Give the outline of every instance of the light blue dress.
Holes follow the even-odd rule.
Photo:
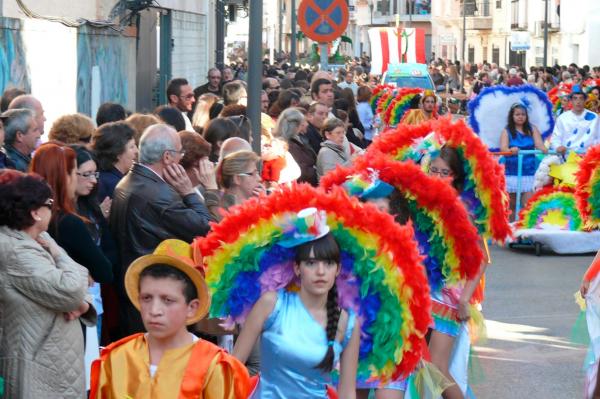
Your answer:
[[[330,373],[325,373],[316,367],[324,357],[327,349],[327,338],[325,329],[315,320],[303,304],[298,294],[283,289],[278,291],[276,304],[271,314],[264,323],[260,346],[261,350],[261,360],[260,381],[255,392],[251,397],[255,399],[287,398],[304,399],[327,398],[326,387],[332,384]],[[350,339],[356,319],[355,313],[348,311],[349,315],[347,327],[342,344],[336,341],[333,345],[336,363]]]

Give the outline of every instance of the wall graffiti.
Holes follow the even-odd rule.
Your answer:
[[[77,111],[92,116],[96,110],[97,102],[102,103],[107,101],[120,103],[126,106],[130,103],[130,71],[129,59],[136,54],[130,54],[133,39],[105,29],[98,29],[85,26],[79,29],[77,43],[78,58],[77,75]],[[135,75],[131,75],[131,81],[135,81]]]
[[[31,92],[31,82],[27,64],[26,51],[22,35],[22,21],[10,18],[0,17],[0,93],[6,89],[12,87],[16,87],[24,90],[27,92]]]

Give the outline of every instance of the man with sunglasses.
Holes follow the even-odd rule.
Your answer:
[[[168,83],[166,92],[168,100],[170,106],[177,109],[181,112],[185,122],[185,129],[188,131],[194,131],[192,124],[187,114],[192,111],[195,98],[192,88],[186,79],[182,78],[174,78]]]

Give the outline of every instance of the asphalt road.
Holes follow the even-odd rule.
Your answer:
[[[583,375],[582,368],[586,347],[571,343],[571,330],[580,311],[574,302],[573,295],[577,290],[583,274],[593,259],[593,255],[583,256],[559,256],[548,252],[537,258],[532,250],[513,250],[505,248],[492,247],[493,264],[488,268],[486,298],[482,309],[487,322],[488,340],[476,348],[479,376],[471,380],[474,393],[478,399],[499,398],[583,398]]]

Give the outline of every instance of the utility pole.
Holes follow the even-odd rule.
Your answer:
[[[283,1],[285,0],[278,0],[278,16],[279,14],[278,21],[278,54],[277,58],[281,57],[281,55],[283,48],[282,42],[283,32],[282,34],[283,28]]]
[[[251,123],[253,140],[252,145],[253,149],[257,154],[261,154],[261,105],[260,101],[262,86],[262,77],[263,67],[262,60],[263,56],[262,45],[263,9],[263,4],[262,0],[258,1],[254,0],[249,2],[249,38],[255,38],[249,41],[248,64],[248,100],[247,114]]]
[[[225,7],[224,0],[216,0],[215,8],[216,28],[216,61],[215,63],[217,68],[222,71],[224,68],[225,63],[224,59],[225,29]]]
[[[547,66],[548,46],[548,0],[544,0],[545,4],[544,25],[544,53],[543,60],[544,70]]]
[[[461,87],[464,88],[464,82],[466,70],[465,69],[466,64],[465,60],[466,40],[466,1],[468,0],[463,0],[462,2],[463,7],[462,12],[463,21],[462,38],[462,64],[461,83]]]
[[[297,38],[296,39],[297,31],[297,17],[296,0],[291,0],[291,45],[290,60],[291,66],[295,66],[296,62],[296,58]]]

